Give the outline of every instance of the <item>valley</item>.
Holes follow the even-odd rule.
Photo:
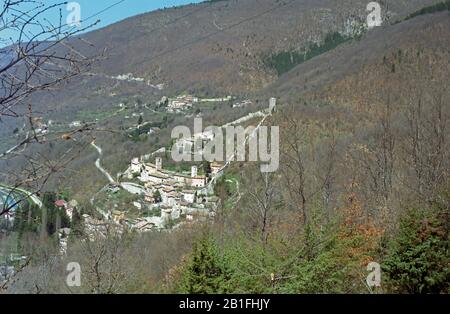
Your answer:
[[[0,88],[0,198],[0,293],[81,293],[104,294],[126,293],[213,294],[449,294],[448,248],[450,113],[450,0],[379,0],[380,22],[370,27],[368,0],[221,0],[157,9],[90,31],[76,32],[59,42],[36,42],[49,56],[43,60],[32,51],[22,55],[14,44],[0,49],[0,81],[11,89]],[[66,280],[68,263],[77,263],[82,271],[82,285],[69,287]],[[11,56],[26,59],[1,71]],[[193,306],[212,308],[208,303]],[[183,306],[191,308],[189,297]]]

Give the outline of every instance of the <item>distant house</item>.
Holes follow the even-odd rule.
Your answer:
[[[69,234],[70,236],[71,230],[70,228],[62,228],[58,230],[59,245],[60,253],[61,255],[65,255],[67,251],[68,238]]]
[[[66,207],[67,205],[66,201],[64,200],[56,200],[54,204],[55,204],[56,207]]]
[[[114,210],[112,212],[112,218],[114,221],[115,222],[119,224],[121,221],[125,219],[125,213],[120,211]]]
[[[245,101],[235,103],[233,104],[233,108],[239,108],[244,107],[253,103],[249,100],[243,100]]]
[[[65,209],[66,214],[69,218],[71,220],[73,219],[73,215],[75,210],[73,207],[68,207],[70,206],[66,207],[66,211]]]
[[[175,100],[171,100],[168,106],[168,111],[172,111],[171,112],[183,110],[190,108],[193,106],[192,103],[186,102],[187,101]]]
[[[14,276],[16,272],[13,266],[4,265],[0,265],[0,284],[1,284]]]
[[[78,202],[75,200],[73,200],[68,203],[64,200],[60,199],[62,200],[59,200],[55,201],[55,206],[60,208],[64,208],[66,215],[70,218],[68,219],[72,220],[74,211],[78,205]]]
[[[193,187],[204,187],[206,184],[206,176],[202,175],[198,175],[197,170],[198,170],[196,166],[192,166],[191,169],[191,177],[188,181],[189,184]]]
[[[82,121],[74,121],[70,123],[69,126],[70,127],[80,127],[82,123],[80,122]]]
[[[140,173],[141,171],[141,164],[139,160],[139,158],[133,158],[131,162],[131,171],[133,174]]]
[[[186,181],[186,180],[188,177],[184,175],[178,174],[174,174],[173,177],[178,183],[184,184]]]
[[[206,184],[206,177],[202,176],[198,176],[189,179],[191,187],[204,187]]]
[[[161,206],[161,217],[162,221],[166,223],[171,219],[173,208],[169,206]]]
[[[155,228],[155,223],[146,220],[142,220],[135,224],[134,227],[136,229],[140,232],[146,232],[150,231]]]
[[[156,184],[160,184],[164,183],[165,180],[168,179],[168,176],[164,174],[160,173],[150,173],[146,171],[141,174],[141,181],[146,182],[152,182]]]
[[[192,190],[183,190],[182,193],[183,198],[186,202],[191,203],[195,203],[196,191]]]
[[[197,97],[190,95],[184,95],[180,97],[182,98],[182,99],[188,102],[195,103],[199,101],[198,97]]]

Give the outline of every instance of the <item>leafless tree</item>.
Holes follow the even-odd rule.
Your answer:
[[[106,224],[107,233],[102,237],[96,237],[94,241],[88,237],[81,243],[83,256],[78,256],[83,266],[84,281],[91,293],[111,294],[119,292],[127,275],[125,267],[125,260],[127,256],[126,251],[127,245],[125,244],[127,237],[119,234],[117,228],[111,224]]]
[[[63,18],[62,9],[65,2],[49,5],[39,1],[17,0],[6,0],[0,13],[0,29],[2,41],[1,45],[9,45],[0,50],[0,84],[1,88],[0,107],[0,118],[7,116],[14,117],[20,117],[19,107],[25,103],[32,95],[39,91],[52,89],[71,78],[80,74],[83,69],[91,63],[92,59],[85,56],[75,49],[68,39],[90,27],[90,25],[82,29],[66,24],[66,20]],[[59,14],[59,22],[55,25],[45,17],[49,14]],[[10,35],[9,39],[5,38]]]
[[[449,118],[447,109],[445,109],[445,103],[448,102],[448,95],[445,90],[437,91],[432,96],[419,95],[416,99],[412,100],[406,113],[407,129],[407,135],[403,147],[405,155],[403,161],[412,170],[408,174],[409,179],[406,185],[411,189],[423,200],[430,201],[439,186],[443,184],[448,176],[448,138],[445,136]]]
[[[51,4],[36,0],[6,0],[0,10],[0,121],[12,125],[24,120],[29,124],[26,135],[10,148],[0,153],[0,161],[20,156],[25,157],[27,165],[25,173],[14,173],[21,178],[15,181],[11,189],[11,193],[30,182],[44,184],[50,176],[63,167],[70,158],[65,158],[64,162],[47,160],[43,162],[41,156],[35,157],[27,156],[25,152],[26,148],[33,143],[49,142],[59,140],[69,140],[84,131],[91,130],[93,125],[85,125],[70,130],[49,134],[38,133],[39,116],[35,113],[33,104],[36,95],[42,92],[49,92],[57,89],[70,80],[86,71],[96,58],[84,55],[74,47],[83,40],[75,36],[95,25],[98,21],[80,28],[66,23],[65,12],[67,2]],[[17,204],[0,208],[0,216],[5,214]],[[49,15],[57,16],[57,22],[50,22]],[[77,149],[71,148],[65,156]],[[32,193],[37,193],[39,189],[35,188]]]
[[[247,216],[251,219],[251,224],[257,229],[260,237],[263,242],[267,242],[270,231],[270,227],[275,210],[279,202],[279,192],[277,189],[277,173],[265,173],[261,172],[256,167],[249,181],[244,184],[248,187],[245,192],[245,196],[243,198],[243,209],[249,212]]]
[[[357,135],[363,139],[358,139],[362,143],[355,143],[350,151],[351,158],[355,173],[358,176],[367,199],[372,201],[376,204],[381,204],[386,207],[391,196],[393,187],[393,183],[395,172],[395,160],[396,162],[395,148],[397,140],[393,124],[393,110],[389,92],[386,91],[381,100],[373,106],[374,108],[372,113],[373,117],[374,129],[367,133]]]
[[[336,155],[336,142],[332,134],[330,142],[325,142],[321,143],[327,147],[327,151],[319,154],[317,146],[312,141],[313,135],[305,124],[308,119],[300,117],[298,113],[291,109],[287,109],[283,114],[280,123],[284,133],[282,137],[281,152],[281,171],[287,197],[286,204],[291,208],[295,210],[300,210],[303,224],[308,222],[308,208],[314,198],[318,195],[322,195],[325,203],[329,203],[329,200],[333,182],[332,180]]]

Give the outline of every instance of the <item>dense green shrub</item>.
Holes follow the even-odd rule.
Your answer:
[[[437,4],[426,7],[420,10],[415,12],[408,16],[405,20],[407,20],[421,15],[433,13],[448,10],[450,10],[450,0],[448,0]]]
[[[227,283],[229,279],[229,273],[224,262],[223,258],[220,257],[216,243],[210,236],[204,235],[201,239],[194,243],[192,252],[181,271],[181,276],[179,284],[175,289],[177,293],[200,294],[207,294],[224,293],[228,292]]]
[[[305,52],[291,51],[285,51],[274,54],[270,56],[266,59],[266,65],[271,68],[275,69],[278,75],[280,75],[290,70],[296,66],[304,62],[335,48],[339,45],[351,39],[344,36],[337,32],[333,32],[326,35],[324,40],[321,44],[313,43],[309,45]]]
[[[392,241],[388,255],[384,263],[383,268],[384,272],[388,275],[391,288],[394,292],[407,293],[448,293],[449,285],[450,282],[448,232],[448,213],[441,208],[435,208],[431,209],[412,209],[408,211],[401,221],[398,234]]]

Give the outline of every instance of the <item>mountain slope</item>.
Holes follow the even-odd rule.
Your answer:
[[[350,43],[342,45],[335,49],[300,65],[279,78],[276,82],[266,89],[265,94],[276,94],[284,100],[293,100],[300,94],[313,94],[327,88],[348,76],[359,74],[368,66],[377,66],[384,58],[396,53],[400,50],[406,51],[412,49],[429,53],[434,52],[441,55],[442,61],[449,60],[450,34],[447,29],[450,29],[450,12],[447,11],[418,17],[395,25],[377,28],[370,32],[361,40],[355,40]],[[352,91],[348,90],[338,96],[344,96],[350,92],[354,94],[362,93],[364,90],[356,89]],[[370,78],[370,73],[365,74]]]
[[[347,97],[371,86],[361,86],[361,90],[350,91],[338,84],[351,75],[361,75],[370,66],[376,66],[389,52],[416,46],[448,47],[448,12],[419,16],[408,21],[375,29],[357,41],[353,41],[303,63],[279,78],[273,69],[268,69],[263,61],[267,55],[304,47],[312,42],[320,42],[325,35],[335,31],[344,31],[346,21],[366,17],[366,1],[358,0],[337,3],[330,0],[275,1],[271,0],[231,0],[192,5],[140,15],[82,36],[82,42],[93,43],[89,48],[80,44],[80,51],[85,54],[97,54],[105,49],[106,59],[93,67],[89,73],[72,81],[57,91],[40,95],[35,101],[35,112],[42,115],[45,120],[52,119],[66,127],[75,120],[97,121],[97,127],[103,131],[95,133],[96,141],[104,151],[104,166],[112,175],[122,170],[132,157],[143,155],[168,142],[171,126],[178,124],[192,125],[190,119],[179,116],[170,121],[161,132],[145,141],[132,141],[125,130],[136,125],[138,115],[143,111],[145,121],[160,121],[164,117],[146,108],[145,104],[153,104],[164,95],[171,96],[186,91],[202,96],[245,95],[252,98],[259,98],[264,107],[268,97],[276,96],[283,102],[297,104],[299,97],[307,95],[325,100],[334,97],[337,104],[345,101]],[[66,175],[59,179],[82,198],[105,184],[95,167],[96,152],[89,149],[71,164],[71,170],[76,169],[78,176]],[[398,20],[425,6],[440,1],[414,0],[384,2],[394,20]],[[235,119],[242,111],[216,106],[204,120],[215,124]],[[30,151],[36,150],[52,159],[57,159],[65,145],[32,145]],[[0,137],[9,143],[13,128],[0,123]],[[127,101],[131,110],[121,112],[117,105]],[[19,163],[11,162],[7,165],[13,170]]]

